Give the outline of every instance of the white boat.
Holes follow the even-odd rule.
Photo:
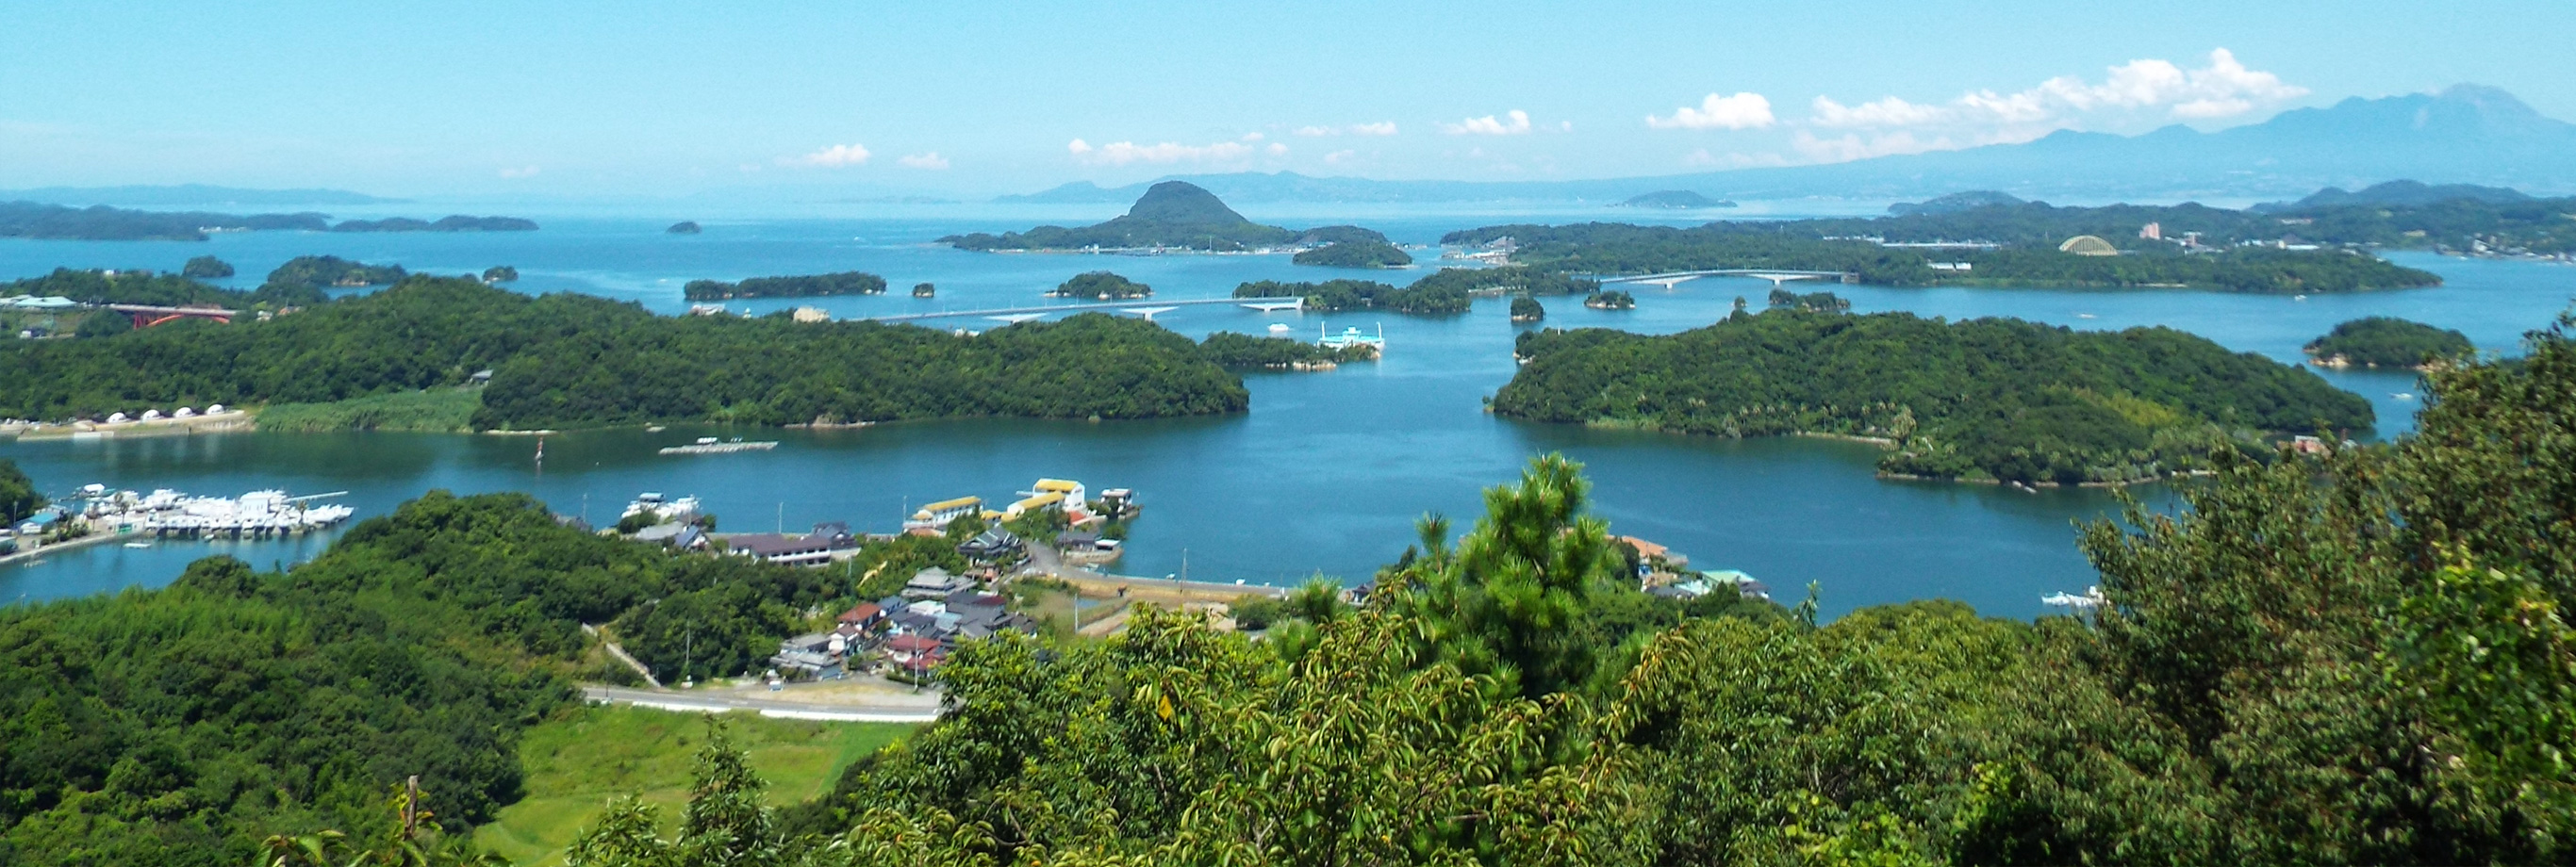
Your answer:
[[[1271,323],[1268,327],[1268,331],[1275,334],[1279,334],[1286,333],[1292,330],[1290,325],[1282,323]]]

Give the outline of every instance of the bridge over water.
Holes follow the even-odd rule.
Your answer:
[[[184,318],[202,318],[228,324],[238,311],[217,307],[174,307],[127,304],[106,304],[104,308],[129,316],[135,328],[145,328]]]
[[[1067,304],[977,309],[849,317],[850,321],[896,322],[959,317],[985,317],[1017,322],[1062,312],[1101,312],[1124,313],[1148,318],[1180,307],[1228,304],[1265,312],[1303,311],[1304,298],[1238,298],[1140,301],[1136,304]]]
[[[1713,269],[1670,272],[1640,275],[1574,275],[1580,278],[1593,280],[1602,284],[1648,284],[1659,285],[1669,289],[1680,283],[1707,277],[1743,277],[1770,280],[1776,289],[1791,281],[1829,279],[1845,283],[1858,283],[1858,275],[1854,272],[1789,269],[1741,268],[1737,269]]]

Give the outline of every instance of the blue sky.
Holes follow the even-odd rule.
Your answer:
[[[992,194],[1086,179],[1112,185],[1168,174],[1256,169],[1383,178],[1574,178],[1676,173],[1716,167],[1831,161],[1882,153],[2026,139],[2060,127],[2132,133],[2179,121],[2209,129],[2260,120],[2282,109],[2476,82],[2505,87],[2550,116],[2576,119],[2576,3],[2023,3],[1254,3],[1018,4],[704,3],[6,3],[0,6],[12,35],[0,57],[0,187],[200,182],[248,186],[332,186],[393,195],[665,196],[734,189]]]

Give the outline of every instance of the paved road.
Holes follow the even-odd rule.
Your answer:
[[[930,722],[938,716],[936,693],[922,693],[926,701],[867,704],[829,704],[715,691],[686,693],[593,686],[584,688],[586,701],[623,704],[664,710],[707,713],[733,711],[754,711],[766,717],[815,720],[871,722]],[[791,691],[771,695],[792,695]]]

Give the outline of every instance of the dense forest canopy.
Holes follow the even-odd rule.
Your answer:
[[[684,285],[685,301],[709,301],[771,297],[812,297],[846,295],[878,295],[887,291],[888,282],[880,276],[863,272],[841,272],[816,275],[757,277],[731,283],[713,280],[693,280]]]
[[[1292,264],[1314,266],[1352,268],[1394,268],[1412,264],[1413,258],[1400,248],[1382,241],[1339,241],[1299,252],[1292,257]]]
[[[474,424],[483,427],[534,428],[697,420],[774,424],[987,415],[1128,418],[1236,412],[1248,402],[1241,382],[1202,358],[1192,341],[1149,323],[1096,314],[997,328],[977,336],[880,323],[794,323],[784,314],[760,318],[655,316],[636,305],[571,294],[532,297],[460,279],[413,277],[385,291],[339,301],[269,322],[175,323],[96,341],[18,341],[0,347],[0,364],[20,374],[0,379],[0,417],[51,419],[181,405],[311,403],[464,384],[475,371],[495,369]]]
[[[2473,343],[2461,332],[2397,318],[2374,316],[2339,323],[2328,333],[2307,344],[2303,350],[2318,362],[2332,366],[2355,365],[2370,367],[2418,367],[2433,359],[2455,358],[2476,352]]]
[[[1597,281],[1569,276],[1561,272],[1522,266],[1501,266],[1485,268],[1443,268],[1416,280],[1409,288],[1420,290],[1436,289],[1443,291],[1454,290],[1471,294],[1520,294],[1536,296],[1559,295],[1587,295],[1600,291],[1600,285]]]
[[[2163,327],[2088,333],[2005,318],[1946,322],[1899,313],[1844,316],[1785,307],[1673,335],[1646,336],[1596,329],[1523,333],[1515,353],[1529,360],[1492,399],[1496,413],[1538,421],[1613,424],[1734,437],[1808,433],[1877,437],[1893,444],[1879,465],[1884,472],[1925,477],[2068,483],[2131,481],[2204,468],[2212,448],[2258,448],[2257,436],[2366,429],[2374,420],[2370,404],[2303,370]]]
[[[280,284],[272,282],[252,291],[225,289],[182,276],[140,271],[120,271],[111,276],[106,271],[59,268],[45,276],[0,283],[0,297],[19,295],[57,296],[90,305],[125,304],[156,306],[214,306],[237,310],[270,309],[318,304],[330,300],[318,287],[307,284]]]
[[[1443,244],[1488,244],[1509,237],[1517,246],[1512,258],[1526,265],[1569,273],[1649,273],[1726,268],[1766,268],[1847,272],[1863,283],[1898,286],[1949,285],[2022,285],[2197,288],[2287,294],[2438,286],[2439,276],[2352,251],[2225,248],[2195,254],[2163,242],[2141,242],[2120,256],[2078,256],[2055,249],[2068,236],[2051,234],[2077,224],[2050,218],[2022,219],[2014,209],[1990,207],[1944,215],[1869,219],[1715,223],[1689,228],[1597,223],[1562,226],[1506,225],[1449,233]],[[1920,250],[1886,246],[1861,236],[1884,232],[1888,241],[1947,240],[1981,236],[1942,233],[1989,230],[2014,232],[2017,240],[2001,248]],[[1967,270],[1935,270],[1933,263],[1967,263]],[[2128,224],[2125,235],[2103,234],[2115,240],[2136,235],[2137,224]],[[1910,233],[1900,231],[1903,226],[1939,226]]]
[[[1231,295],[1237,298],[1305,298],[1306,310],[1321,312],[1377,310],[1414,314],[1454,314],[1467,312],[1472,304],[1467,290],[1446,284],[1425,286],[1422,282],[1402,289],[1381,282],[1344,279],[1320,282],[1285,282],[1265,280],[1240,284]]]
[[[437,492],[351,529],[322,556],[287,573],[261,573],[225,556],[198,561],[168,589],[0,608],[0,860],[23,864],[230,865],[248,863],[262,837],[332,827],[376,840],[390,820],[385,793],[415,773],[439,821],[460,832],[519,797],[518,733],[576,697],[569,684],[586,641],[581,625],[617,622],[628,649],[657,669],[678,675],[686,639],[700,672],[734,673],[768,655],[806,607],[851,598],[818,573],[734,558],[688,557],[566,528],[524,495],[451,496]]]
[[[47,499],[37,488],[35,483],[11,460],[0,457],[0,524],[13,525],[47,505]]]

